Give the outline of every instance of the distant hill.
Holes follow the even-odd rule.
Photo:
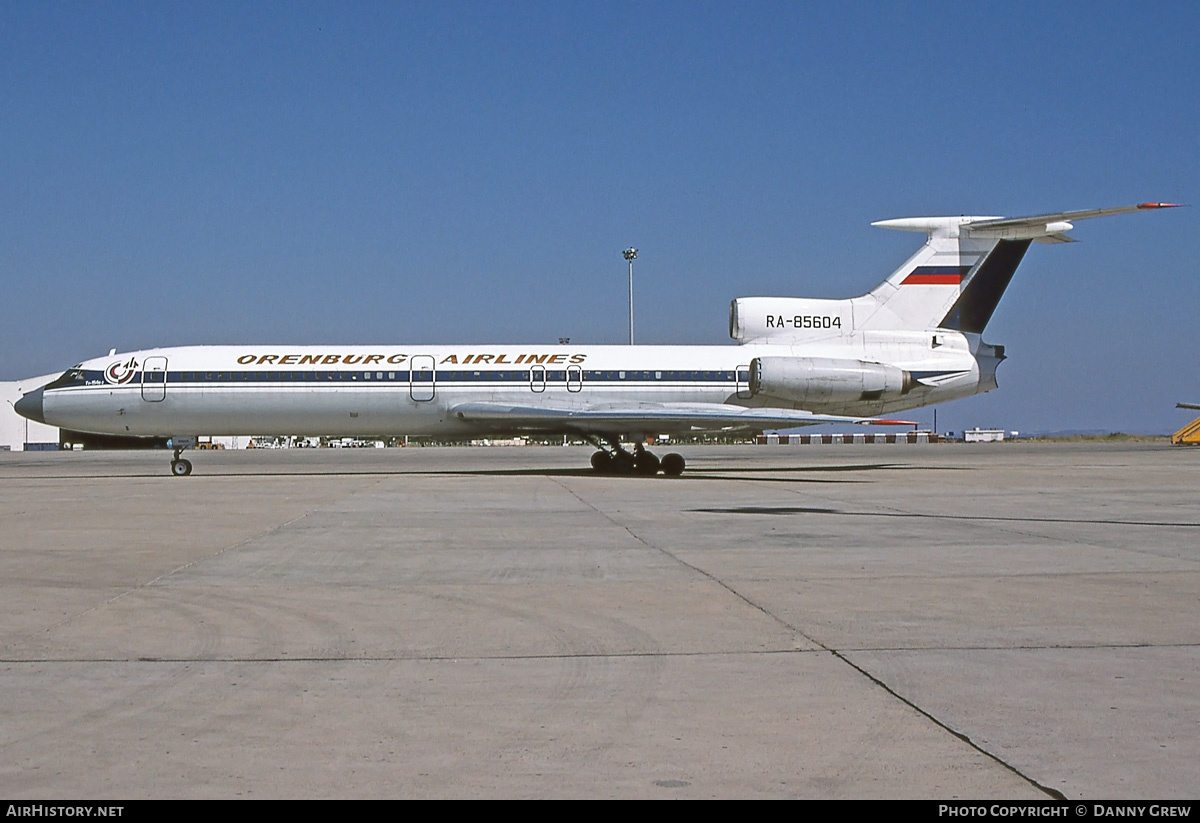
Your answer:
[[[1021,433],[1019,440],[1034,440],[1060,442],[1146,442],[1170,441],[1170,435],[1164,434],[1144,434],[1117,432],[1105,432],[1101,430],[1063,430],[1061,431]]]

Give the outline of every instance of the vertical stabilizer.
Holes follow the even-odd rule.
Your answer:
[[[952,309],[967,283],[999,241],[991,238],[974,238],[961,230],[969,222],[996,218],[962,216],[917,218],[881,221],[872,225],[894,229],[926,232],[926,243],[882,283],[864,297],[875,305],[855,321],[858,329],[883,330],[911,330],[937,327]]]
[[[856,329],[892,330],[941,328],[970,333],[982,333],[1031,243],[1074,243],[1066,233],[1074,227],[1070,221],[1172,207],[1176,204],[1150,202],[1130,206],[1055,213],[1013,218],[974,216],[905,218],[875,222],[874,226],[900,230],[925,232],[928,238],[922,248],[886,280],[861,299],[866,304],[860,318],[856,310]]]
[[[862,331],[922,331],[940,329],[981,335],[1032,242],[1051,244],[1075,242],[1067,234],[1073,227],[1071,221],[1171,207],[1176,204],[1149,202],[1130,206],[1066,212],[1012,218],[976,216],[902,218],[875,222],[873,226],[925,233],[926,243],[883,282],[863,296],[841,300],[771,297],[751,297],[734,299],[730,311],[730,335],[740,343],[766,341],[797,344],[827,340],[845,340]]]
[[[986,326],[1032,241],[1028,240],[1000,240],[964,282],[960,292],[950,310],[938,325],[942,328],[956,331],[981,334]]]

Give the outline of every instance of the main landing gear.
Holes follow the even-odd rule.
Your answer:
[[[590,443],[600,449],[591,456],[591,466],[597,473],[602,474],[654,476],[660,471],[669,476],[681,475],[685,467],[685,460],[681,455],[672,453],[660,458],[648,451],[639,442],[631,453],[621,446],[619,437],[606,436],[598,438],[587,438]]]

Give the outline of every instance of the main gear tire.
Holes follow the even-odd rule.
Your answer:
[[[682,474],[685,468],[686,463],[683,457],[676,453],[671,453],[664,456],[661,460],[661,469],[666,476],[678,476]]]

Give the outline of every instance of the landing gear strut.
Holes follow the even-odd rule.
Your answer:
[[[174,451],[174,456],[170,465],[171,471],[174,476],[180,477],[190,475],[192,471],[192,465],[190,461],[186,459],[181,459],[180,455],[184,449],[177,447]]]
[[[638,442],[632,453],[622,447],[618,436],[587,437],[589,443],[600,449],[591,456],[591,466],[598,474],[613,474],[653,476],[661,471],[666,475],[679,476],[685,468],[685,461],[681,455],[673,453],[665,455],[661,460]]]
[[[192,463],[186,459],[181,458],[181,453],[187,448],[194,447],[198,438],[194,436],[174,436],[168,440],[168,447],[173,448],[173,458],[170,464],[171,473],[178,478],[190,475],[192,471]]]

